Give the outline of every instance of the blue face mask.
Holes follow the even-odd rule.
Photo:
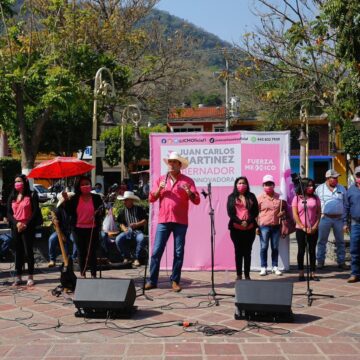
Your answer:
[[[97,188],[95,190],[96,193],[100,193],[101,191],[101,189]]]

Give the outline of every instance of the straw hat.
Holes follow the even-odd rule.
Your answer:
[[[58,193],[57,196],[58,202],[56,206],[57,207],[59,207],[65,200],[62,195],[62,193]],[[67,192],[68,198],[70,198],[76,194],[72,192]]]
[[[164,158],[163,160],[168,166],[168,161],[171,160],[176,160],[180,162],[181,164],[181,169],[184,169],[188,167],[189,163],[188,159],[180,156],[177,152],[171,152],[168,158]]]
[[[140,201],[140,198],[137,196],[131,191],[125,191],[123,196],[120,195],[118,196],[117,197],[118,200],[122,200],[131,199],[135,201]]]

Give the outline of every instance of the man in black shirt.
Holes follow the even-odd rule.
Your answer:
[[[117,221],[120,225],[122,232],[116,237],[115,242],[119,252],[123,255],[125,263],[129,262],[131,257],[130,252],[131,245],[136,242],[135,257],[133,264],[135,266],[140,266],[140,258],[145,245],[144,228],[147,222],[147,218],[145,210],[140,206],[134,204],[134,202],[140,201],[140,198],[135,195],[132,191],[125,191],[124,195],[116,197],[118,198],[116,199],[124,201],[125,208],[121,210],[117,218]]]

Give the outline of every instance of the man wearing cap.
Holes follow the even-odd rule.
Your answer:
[[[319,225],[319,237],[317,247],[317,265],[318,269],[322,269],[324,266],[326,254],[326,247],[330,231],[332,228],[335,237],[336,245],[338,267],[341,269],[348,269],[348,267],[345,263],[345,254],[344,231],[346,228],[346,191],[344,187],[338,184],[338,177],[341,175],[333,169],[328,169],[325,174],[326,181],[317,187],[316,193],[321,202],[321,217]]]
[[[279,245],[281,231],[280,222],[280,218],[285,214],[285,210],[287,206],[285,201],[280,199],[279,194],[275,192],[275,182],[272,175],[265,175],[263,178],[263,188],[264,192],[260,194],[257,198],[259,208],[258,225],[257,233],[260,237],[260,251],[261,267],[260,276],[267,276],[267,264],[269,241],[271,245],[271,253],[272,265],[271,272],[280,277],[282,274],[278,267]]]
[[[357,166],[354,171],[355,177],[355,183],[348,190],[346,195],[347,199],[346,207],[346,211],[348,222],[351,226],[350,239],[351,268],[351,275],[347,282],[350,283],[354,283],[360,281],[360,166]]]
[[[55,211],[56,219],[53,219],[54,222],[58,221],[61,230],[64,235],[66,239],[65,248],[67,254],[69,253],[68,248],[69,241],[72,241],[72,259],[75,259],[77,255],[77,251],[73,235],[72,236],[70,221],[69,217],[66,212],[63,206],[65,200],[64,199],[61,192],[57,196],[58,202]],[[48,241],[49,251],[49,260],[48,267],[50,268],[56,265],[57,250],[59,243],[58,236],[55,230],[50,236]],[[71,192],[66,193],[70,199],[74,195],[75,194]]]
[[[118,200],[124,201],[125,208],[121,210],[116,220],[120,225],[122,232],[115,238],[115,243],[119,251],[124,258],[125,263],[129,262],[131,257],[130,252],[131,245],[136,242],[135,257],[133,264],[135,266],[140,266],[140,259],[145,246],[144,228],[147,222],[147,216],[143,207],[133,204],[141,200],[131,191],[125,191],[124,194],[117,197]]]
[[[200,202],[200,196],[196,189],[194,181],[190,178],[181,173],[181,169],[188,168],[188,160],[180,155],[176,152],[172,152],[164,161],[168,166],[168,173],[162,176],[156,181],[152,190],[149,195],[149,201],[153,203],[159,199],[159,207],[158,224],[152,254],[150,266],[150,281],[146,284],[145,289],[149,290],[157,287],[161,258],[170,234],[173,233],[174,239],[174,256],[172,274],[170,279],[172,283],[172,287],[173,291],[177,292],[181,291],[180,282],[184,253],[185,239],[188,223],[188,213],[190,201],[197,206]]]

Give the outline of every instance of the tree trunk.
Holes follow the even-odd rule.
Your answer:
[[[16,83],[12,86],[15,93],[16,106],[17,118],[19,126],[19,131],[21,146],[21,162],[22,172],[27,175],[34,166],[35,161],[38,151],[44,125],[50,116],[51,110],[48,108],[46,108],[34,124],[32,131],[31,138],[29,136],[25,120],[24,102],[23,91],[23,87],[22,83]]]

